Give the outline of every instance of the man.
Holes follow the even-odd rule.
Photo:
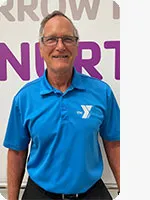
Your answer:
[[[109,162],[118,186],[120,189],[119,152],[120,147],[119,142],[119,109],[111,89],[107,84],[97,79],[81,74],[77,73],[73,66],[74,61],[78,51],[78,32],[69,18],[59,11],[55,11],[46,17],[41,21],[40,34],[40,40],[39,45],[41,57],[45,60],[47,67],[43,76],[25,85],[17,94],[14,98],[8,125],[4,142],[4,146],[8,148],[8,200],[18,200],[20,186],[23,178],[30,141],[31,143],[27,165],[29,176],[28,182],[24,193],[22,199],[108,199],[112,199],[106,187],[101,179],[103,168],[102,157],[99,146],[98,139],[98,133],[101,135]]]

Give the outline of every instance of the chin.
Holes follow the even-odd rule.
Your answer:
[[[58,72],[65,72],[69,71],[72,67],[73,66],[67,65],[58,65],[60,66],[56,65],[56,67],[53,67],[53,71]]]

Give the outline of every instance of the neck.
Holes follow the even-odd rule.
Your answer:
[[[47,70],[47,78],[50,84],[55,88],[63,92],[65,92],[70,85],[72,80],[73,69],[69,70],[71,71],[56,72],[52,72],[49,70]]]

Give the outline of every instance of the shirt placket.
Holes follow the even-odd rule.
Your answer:
[[[60,101],[60,108],[61,114],[61,118],[63,121],[64,122],[68,122],[68,111],[67,104],[65,102],[65,95],[62,95]]]

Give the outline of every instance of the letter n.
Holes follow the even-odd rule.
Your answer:
[[[27,43],[22,43],[21,46],[21,65],[19,62],[5,43],[0,43],[0,81],[4,81],[7,80],[7,60],[11,64],[13,68],[23,81],[24,80],[29,80],[30,78],[30,69],[29,52],[29,44]]]

